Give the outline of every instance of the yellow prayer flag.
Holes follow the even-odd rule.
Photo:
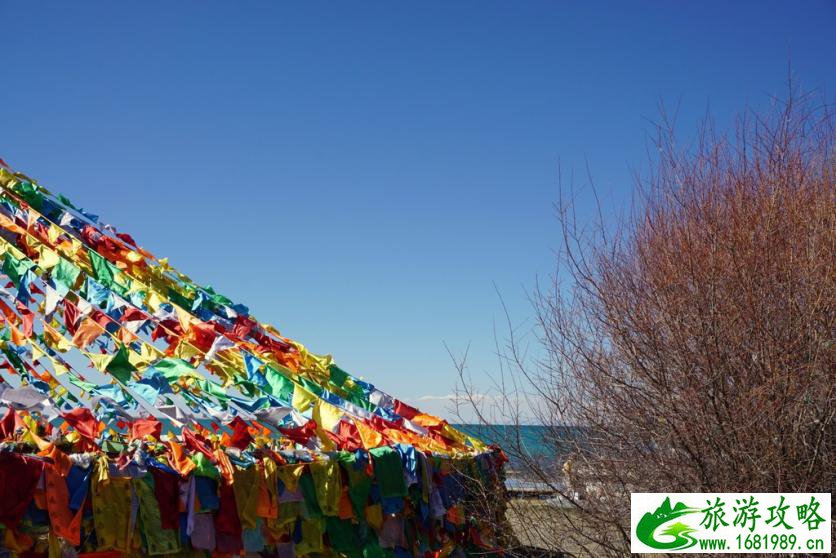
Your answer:
[[[204,354],[200,350],[186,342],[185,340],[181,339],[173,352],[174,356],[188,362],[195,356]]]
[[[471,436],[467,436],[468,441],[469,441],[473,448],[480,452],[486,451],[488,448],[486,444],[479,440]]]
[[[139,354],[132,350],[128,350],[128,360],[130,364],[140,372],[146,369],[152,363],[162,356],[164,354],[151,344],[141,341]]]
[[[341,409],[322,400],[317,400],[314,406],[312,417],[319,427],[325,430],[333,432],[339,423],[344,413]]]
[[[69,372],[69,369],[65,365],[58,361],[54,358],[48,355],[47,355],[52,365],[53,370],[55,376],[59,376]]]
[[[20,438],[20,442],[29,442],[38,447],[39,451],[49,447],[50,444],[39,437],[35,433],[37,430],[37,421],[28,414],[21,414],[21,420],[27,428]]]
[[[191,328],[191,323],[192,319],[191,314],[187,311],[175,305],[174,309],[180,323],[184,331],[188,332]]]
[[[294,388],[291,405],[295,409],[300,412],[304,412],[308,410],[313,403],[317,400],[317,397],[312,393],[299,385],[295,385]]]
[[[146,299],[146,303],[150,309],[156,312],[160,306],[163,302],[163,298],[158,295],[159,294],[150,288]]]
[[[306,464],[302,463],[286,465],[278,467],[277,474],[284,484],[287,490],[294,492],[297,490],[300,479],[304,471]]]
[[[125,253],[125,259],[132,263],[137,263],[143,260],[142,255],[135,251],[132,250]]]
[[[32,358],[33,362],[37,361],[41,358],[47,354],[36,344],[32,342],[31,346],[32,354]]]
[[[85,351],[81,351],[91,362],[96,369],[102,372],[106,372],[106,369],[113,357],[113,355],[105,354],[97,354]]]
[[[355,419],[354,423],[357,428],[363,445],[365,449],[372,449],[380,446],[383,442],[383,438],[381,434],[361,421]]]
[[[54,224],[50,224],[47,231],[47,236],[50,242],[50,244],[54,245],[57,243],[58,239],[63,232],[61,228]]]
[[[63,353],[73,348],[73,345],[56,330],[44,322],[44,342],[55,351]]]
[[[39,255],[38,264],[41,269],[47,270],[59,264],[61,258],[58,254],[46,246],[42,245],[39,249]]]
[[[444,424],[441,430],[442,435],[447,438],[453,440],[459,444],[464,445],[466,441],[466,436],[448,424]]]

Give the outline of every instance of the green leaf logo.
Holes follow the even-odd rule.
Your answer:
[[[673,537],[673,540],[660,541],[655,538],[656,530],[665,524],[683,515],[700,512],[699,508],[691,508],[680,502],[672,507],[669,496],[662,503],[653,513],[645,513],[636,526],[636,536],[643,543],[652,548],[663,550],[682,550],[695,545],[698,541],[689,533],[696,532],[694,528],[682,522],[677,522],[668,526],[658,534],[667,537]]]

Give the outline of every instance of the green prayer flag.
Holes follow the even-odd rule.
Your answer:
[[[359,517],[363,517],[372,485],[372,478],[366,473],[366,467],[360,467],[356,466],[356,457],[352,452],[342,451],[337,454],[337,458],[341,466],[346,473],[349,487],[349,497],[355,512]]]
[[[405,497],[407,494],[407,488],[404,480],[403,471],[403,464],[398,452],[387,446],[369,449],[374,464],[374,468],[380,489],[381,497],[385,498],[396,497]]]
[[[128,382],[131,378],[131,373],[137,369],[130,363],[128,356],[128,351],[125,345],[121,343],[119,350],[115,353],[105,369],[109,373],[122,383]]]
[[[191,309],[193,301],[170,287],[167,291],[167,295],[170,301],[174,304],[182,308],[187,309]]]
[[[28,378],[28,373],[24,367],[23,362],[17,353],[12,350],[6,346],[2,346],[4,347],[0,348],[8,360],[21,375]]]
[[[73,374],[68,374],[67,378],[71,383],[83,391],[90,392],[96,388],[98,384],[95,384],[81,380]]]
[[[31,261],[27,259],[19,259],[14,256],[10,252],[6,252],[2,268],[3,273],[7,275],[17,288],[21,278],[32,265]]]
[[[247,397],[254,397],[257,395],[258,389],[256,385],[252,382],[247,380],[240,380],[233,383],[241,392],[241,393]]]
[[[308,514],[312,518],[321,518],[323,514],[316,497],[316,490],[313,478],[308,467],[306,468],[299,480],[299,488],[301,489]]]
[[[19,196],[25,200],[28,204],[38,212],[42,211],[44,198],[42,194],[37,186],[31,182],[26,180],[21,180],[14,185],[13,188]]]
[[[204,393],[208,393],[225,402],[230,400],[230,398],[226,391],[219,385],[205,379],[195,379],[195,383],[202,389]]]
[[[114,285],[114,271],[111,265],[107,260],[97,253],[91,250],[88,253],[94,273],[98,282],[109,288]]]
[[[346,390],[348,394],[346,398],[347,400],[357,406],[370,411],[374,411],[374,406],[371,402],[367,400],[363,394],[359,394],[352,390]]]
[[[160,372],[170,383],[178,379],[182,376],[195,376],[197,371],[182,359],[168,358],[164,358],[154,364],[154,368]]]
[[[363,558],[362,547],[358,532],[358,528],[350,520],[342,520],[337,517],[329,516],[325,518],[326,524],[326,532],[333,550],[350,558]]]
[[[324,392],[324,388],[315,382],[305,377],[300,376],[296,379],[304,388],[315,395],[319,396]]]
[[[366,543],[363,548],[362,552],[363,558],[385,558],[386,554],[379,544],[377,538],[373,537],[369,537]]]
[[[73,209],[77,209],[71,202],[70,200],[63,195],[59,194],[57,196],[58,198],[64,205]]]
[[[189,457],[196,467],[194,471],[194,475],[206,477],[216,480],[220,480],[221,477],[218,468],[209,460],[207,456],[200,452],[196,452]]]
[[[334,364],[329,365],[330,379],[331,383],[338,387],[342,387],[345,381],[349,377],[348,373],[343,370]]]
[[[282,375],[270,366],[265,366],[263,373],[268,385],[265,391],[269,391],[270,394],[284,401],[290,402],[292,398],[294,383],[286,377]]]
[[[69,290],[73,288],[80,273],[80,269],[65,259],[61,258],[58,263],[51,272],[51,276],[60,294],[65,295]]]
[[[233,302],[229,299],[223,295],[219,294],[210,286],[206,286],[203,290],[208,294],[211,301],[219,305],[232,306]]]

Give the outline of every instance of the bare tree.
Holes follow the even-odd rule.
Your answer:
[[[463,387],[461,396],[485,427],[502,421],[516,426],[493,432],[523,474],[561,495],[560,506],[536,500],[510,500],[508,515],[521,537],[544,547],[595,556],[629,554],[629,505],[631,492],[833,491],[836,466],[834,431],[834,330],[836,191],[834,187],[833,120],[829,107],[810,96],[792,95],[767,114],[741,116],[733,134],[718,134],[707,123],[691,149],[679,149],[664,113],[655,141],[653,173],[637,180],[637,204],[627,217],[614,224],[598,219],[592,228],[577,220],[571,199],[562,198],[556,207],[564,235],[558,270],[547,288],[538,288],[532,297],[536,313],[536,359],[528,356],[509,318],[507,338],[499,348],[500,366],[489,394],[474,388],[463,359],[457,361]],[[524,424],[540,425],[547,451],[533,453]]]

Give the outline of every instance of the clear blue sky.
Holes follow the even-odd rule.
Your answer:
[[[476,377],[493,368],[493,321],[502,317],[494,282],[521,323],[531,314],[524,292],[550,271],[559,237],[552,210],[557,190],[557,163],[582,175],[587,160],[612,212],[629,203],[632,172],[646,167],[646,136],[660,100],[680,106],[679,120],[686,135],[709,107],[721,123],[747,104],[760,107],[785,91],[788,58],[803,86],[833,92],[836,8],[834,2],[417,2],[413,3],[223,2],[0,2],[3,26],[0,157],[120,228],[200,282],[211,284],[317,352],[331,352],[343,366],[404,399],[449,394],[456,379],[443,342],[459,352],[472,342],[470,365]],[[445,402],[425,400],[419,404],[437,412]],[[580,197],[581,212],[589,210],[589,199]]]

